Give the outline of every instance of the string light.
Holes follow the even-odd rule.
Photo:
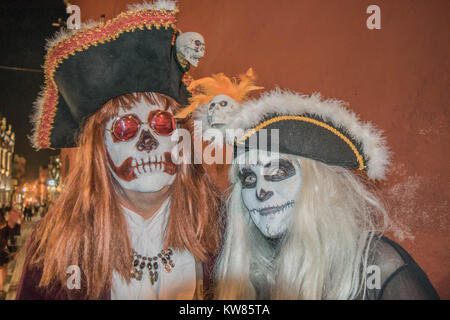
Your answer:
[[[43,71],[39,69],[35,69],[27,68],[16,67],[6,66],[0,65],[0,69],[11,70],[18,71],[29,72],[42,73]]]

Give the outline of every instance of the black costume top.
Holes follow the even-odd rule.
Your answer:
[[[2,228],[0,228],[0,250],[4,250],[6,248],[10,234],[9,236],[9,228],[6,226]]]
[[[9,228],[6,226],[2,228],[0,228],[0,267],[9,262],[9,253],[7,247],[7,245],[9,237]]]
[[[378,288],[373,287],[374,282],[368,281],[372,288],[367,288],[364,299],[371,300],[417,300],[440,299],[435,289],[424,272],[407,252],[399,245],[393,241],[385,237],[376,237],[372,242],[368,260],[368,266],[373,265],[379,267],[380,281]],[[368,278],[375,273],[368,273]]]

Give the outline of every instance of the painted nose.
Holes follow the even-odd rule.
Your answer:
[[[263,202],[267,200],[272,197],[274,193],[271,191],[265,191],[262,187],[259,192],[257,190],[256,193],[256,198],[261,202]]]
[[[143,130],[140,136],[136,146],[139,151],[144,151],[149,152],[156,149],[159,145],[159,143],[157,139],[153,136],[149,130]]]

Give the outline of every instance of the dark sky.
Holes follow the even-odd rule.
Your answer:
[[[44,49],[45,41],[59,29],[50,25],[60,18],[66,19],[65,6],[62,0],[0,0],[0,65],[5,66],[36,69],[42,69],[45,53]],[[13,129],[16,133],[16,153],[23,155],[27,160],[27,179],[37,179],[39,165],[47,165],[50,155],[58,154],[58,151],[47,150],[36,152],[32,149],[27,137],[31,132],[31,126],[28,119],[32,109],[32,104],[43,84],[43,73],[6,70],[0,68],[0,114],[7,117],[8,123],[13,124]]]

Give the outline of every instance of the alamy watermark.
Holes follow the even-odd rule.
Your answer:
[[[66,11],[70,16],[68,18],[66,22],[67,28],[70,29],[80,29],[81,27],[81,11],[79,6],[75,5],[69,5],[71,6],[67,6]]]
[[[80,289],[81,287],[81,270],[79,266],[75,265],[71,265],[67,268],[66,272],[69,276],[66,282],[67,288],[70,290],[76,289]]]
[[[175,130],[171,137],[171,140],[177,142],[171,152],[172,158],[172,162],[176,164],[200,164],[204,163],[208,165],[213,164],[229,164],[233,163],[240,164],[257,164],[258,156],[274,153],[279,153],[279,129],[273,129],[269,130],[263,129],[259,130],[257,134],[250,134],[246,138],[244,129],[226,129],[225,132],[213,128],[202,131],[202,126],[201,121],[194,121],[194,134],[192,135],[187,129],[179,128]],[[246,150],[258,150],[258,153],[245,153]],[[204,147],[204,141],[210,141]]]
[[[377,5],[371,5],[367,7],[366,12],[368,14],[372,14],[367,18],[366,22],[366,25],[369,30],[380,30],[381,28],[381,10],[379,6]]]
[[[367,289],[371,290],[375,289],[380,290],[381,288],[381,270],[379,266],[375,265],[371,265],[366,268],[366,275],[367,273],[366,281]]]

